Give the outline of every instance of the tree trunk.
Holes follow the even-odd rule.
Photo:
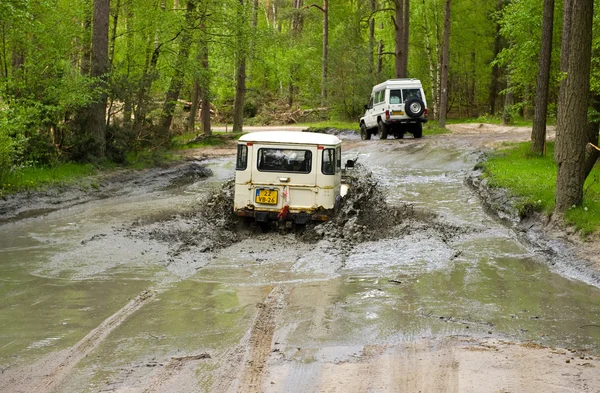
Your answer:
[[[134,35],[132,27],[133,18],[134,16],[132,4],[127,4],[125,9],[126,25],[126,46],[127,52],[126,59],[127,67],[126,72],[127,80],[129,80],[131,73],[131,68],[133,60],[134,48]],[[131,121],[133,109],[133,103],[132,90],[130,86],[127,86],[125,90],[123,109],[123,127],[127,130],[131,130]]]
[[[440,128],[445,128],[448,103],[448,86],[449,52],[451,13],[451,0],[446,0],[444,22],[444,27],[442,53],[442,62],[441,83],[440,112],[438,118],[438,124]]]
[[[94,5],[93,28],[92,33],[91,76],[99,79],[99,84],[98,88],[103,89],[106,83],[106,74],[109,68],[108,57],[108,41],[110,10],[110,0],[95,0]],[[90,104],[88,111],[87,126],[89,138],[89,143],[87,149],[88,160],[104,160],[106,151],[106,115],[107,95],[103,92],[96,102]]]
[[[408,78],[408,61],[409,49],[410,15],[410,0],[404,0],[405,2],[403,12],[403,16],[404,18],[402,26],[402,42],[403,46],[402,67],[403,74]]]
[[[375,19],[373,15],[377,8],[377,0],[370,0],[370,5],[371,17],[369,21],[369,63],[371,75],[376,81],[375,57]]]
[[[504,100],[503,121],[503,125],[508,125],[512,123],[512,117],[511,113],[512,107],[514,103],[514,94],[512,90],[512,86],[510,76],[508,76],[507,79],[506,91]]]
[[[404,35],[403,31],[404,17],[404,0],[395,0],[395,19],[393,16],[392,19],[395,31],[395,78],[406,78],[406,71],[404,68],[404,61],[403,57],[405,56],[404,49]]]
[[[91,33],[93,14],[93,5],[90,0],[86,0],[84,6],[83,34],[82,44],[83,50],[81,56],[80,71],[82,75],[86,76],[90,76],[91,62]]]
[[[568,70],[568,64],[570,52],[570,45],[572,21],[573,9],[573,4],[574,0],[564,0],[563,13],[563,21],[561,41],[561,50],[560,69],[561,73],[566,74]],[[564,101],[564,89],[566,78],[563,78],[560,83],[559,90],[559,95],[558,102],[559,104]],[[562,127],[561,120],[557,117],[556,132],[556,138],[561,131]],[[555,151],[555,161],[557,160],[556,155],[556,148]]]
[[[432,47],[431,42],[431,33],[427,16],[423,8],[422,17],[423,15],[423,23],[425,39],[425,44],[429,70],[429,76],[432,82],[432,89],[431,98],[432,110],[429,115],[436,120],[438,118],[439,86],[438,82],[439,78],[439,69],[437,66],[437,62],[439,57],[437,47]]]
[[[586,146],[588,139],[588,126],[587,115],[589,100],[593,14],[594,0],[574,0],[573,7],[573,17],[571,29],[570,46],[567,77],[565,81],[563,99],[559,104],[558,117],[560,119],[561,129],[557,135],[555,151],[555,157],[558,167],[555,202],[555,211],[559,216],[565,213],[571,206],[581,204],[583,197],[585,154]]]
[[[210,80],[209,60],[208,43],[205,39],[201,41],[200,58],[200,62],[202,69],[202,75],[200,87],[201,109],[201,119],[202,129],[205,136],[212,136],[210,106]]]
[[[193,0],[188,0],[186,8],[185,27],[181,37],[181,40],[175,66],[175,72],[171,80],[169,88],[167,92],[161,115],[158,132],[158,136],[159,142],[164,143],[168,142],[170,138],[169,132],[171,125],[177,101],[184,82],[186,64],[188,61],[189,52],[192,42],[192,30],[194,19],[195,4]]]
[[[322,105],[325,106],[327,105],[327,78],[328,66],[327,68],[328,60],[328,35],[329,13],[329,6],[328,4],[329,0],[323,0],[323,37],[322,60],[322,78],[321,95]]]
[[[236,92],[234,101],[233,116],[233,132],[242,132],[243,128],[243,109],[245,100],[246,86],[246,64],[247,52],[244,34],[241,29],[238,32],[238,59],[236,75]],[[240,8],[243,10],[245,6],[244,4],[244,0],[239,0]],[[242,18],[238,23],[245,23],[245,19]]]
[[[498,64],[494,63],[492,67],[492,71],[490,87],[489,98],[489,107],[490,115],[494,116],[496,111],[496,99],[498,94],[500,70]],[[496,22],[496,33],[494,41],[494,52],[493,59],[496,59],[501,50],[502,37],[500,32],[501,30],[501,26],[499,22]],[[497,7],[497,12],[501,12],[504,4],[504,0],[498,0]]]
[[[532,141],[531,150],[534,154],[545,155],[546,126],[550,72],[552,49],[552,40],[554,13],[554,0],[544,0],[544,6],[542,28],[542,38],[539,63],[539,68],[537,80],[535,103],[534,119],[531,137]]]

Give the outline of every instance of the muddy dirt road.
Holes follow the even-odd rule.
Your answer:
[[[261,232],[230,220],[227,182],[234,170],[233,156],[186,162],[176,167],[129,175],[99,185],[99,190],[71,190],[30,199],[4,201],[0,237],[0,392],[298,392],[476,392],[600,392],[600,282],[597,271],[561,242],[508,226],[486,211],[477,195],[465,182],[483,149],[493,142],[528,139],[528,130],[471,125],[454,127],[454,133],[415,140],[364,141],[344,135],[347,158],[359,157],[363,180],[352,202],[345,206],[340,219],[302,232]]]

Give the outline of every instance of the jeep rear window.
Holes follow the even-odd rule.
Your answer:
[[[323,150],[322,163],[322,173],[326,175],[334,175],[336,172],[336,150],[329,148]]]
[[[408,100],[408,99],[417,98],[422,100],[421,92],[420,89],[402,89],[403,99],[404,102]]]
[[[310,173],[312,168],[312,152],[308,150],[290,149],[260,148],[258,152],[258,163],[257,167],[259,171],[279,172],[298,173]]]
[[[422,100],[420,89],[399,89],[395,90],[390,90],[390,95],[389,104],[399,104],[411,98],[418,98]]]

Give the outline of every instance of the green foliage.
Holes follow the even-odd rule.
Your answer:
[[[549,214],[553,211],[557,169],[553,159],[554,143],[547,143],[547,150],[544,156],[532,155],[529,142],[514,144],[508,144],[495,152],[481,165],[489,182],[490,186],[508,189],[519,200],[518,207],[522,215],[526,215],[533,211],[538,211]],[[584,202],[581,206],[570,209],[566,215],[566,221],[577,228],[583,235],[600,230],[600,167],[596,166],[586,181],[584,189]]]

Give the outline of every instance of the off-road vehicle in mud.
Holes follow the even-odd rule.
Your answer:
[[[282,221],[299,224],[305,224],[311,220],[324,221],[330,218],[339,204],[343,195],[341,156],[341,140],[332,135],[302,132],[271,131],[273,132],[257,132],[246,134],[239,138],[237,148],[234,203],[234,211],[238,216],[251,217],[259,222]]]
[[[365,107],[365,114],[359,121],[361,137],[364,140],[369,140],[373,134],[378,134],[381,139],[387,139],[388,135],[392,135],[396,138],[403,138],[405,133],[409,132],[416,138],[422,138],[422,123],[427,122],[427,105],[425,95],[420,80],[414,79],[393,79],[374,86],[371,95],[369,102]]]

